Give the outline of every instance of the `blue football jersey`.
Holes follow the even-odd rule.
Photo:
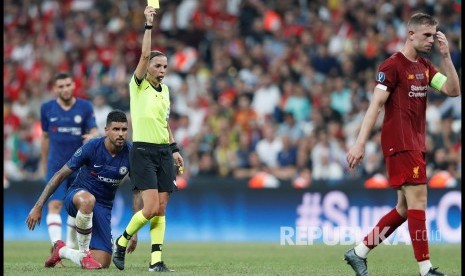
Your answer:
[[[69,168],[74,171],[79,170],[76,178],[68,190],[83,188],[95,196],[97,202],[105,206],[112,208],[114,198],[117,190],[123,178],[128,174],[130,169],[129,158],[129,153],[133,143],[126,142],[121,152],[112,157],[104,145],[105,137],[100,137],[91,140],[76,151],[70,160],[66,163]]]
[[[48,157],[47,162],[47,170],[54,173],[60,169],[71,157],[78,148],[83,145],[83,140],[82,136],[89,130],[96,127],[96,122],[94,112],[90,102],[82,99],[77,99],[75,103],[70,109],[66,111],[58,104],[56,99],[41,104],[41,122],[42,130],[48,133],[50,140]]]

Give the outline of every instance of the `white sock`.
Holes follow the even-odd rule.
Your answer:
[[[60,214],[53,214],[48,213],[46,217],[46,221],[48,228],[49,235],[52,245],[57,241],[62,239],[62,220]]]
[[[76,224],[76,220],[74,217],[70,216],[68,216],[67,223],[67,229],[66,246],[70,248],[76,248],[77,244],[77,236],[75,228]]]
[[[432,266],[430,260],[423,260],[425,261],[418,262],[420,275],[424,276],[425,275],[426,275]]]
[[[369,253],[371,249],[366,246],[362,241],[361,243],[354,247],[355,254],[360,257],[363,258],[367,258],[367,254]]]
[[[79,250],[81,252],[85,252],[89,251],[89,246],[92,234],[92,223],[93,211],[89,214],[84,214],[79,211],[78,210],[76,217],[76,226],[77,238]]]
[[[62,247],[59,251],[59,255],[61,259],[62,258],[70,260],[74,263],[80,266],[81,266],[81,261],[85,254],[74,249],[69,248],[65,246],[66,247]]]

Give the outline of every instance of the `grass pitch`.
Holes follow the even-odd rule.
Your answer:
[[[354,275],[349,265],[342,260],[344,252],[352,246],[329,246],[323,245],[301,246],[282,246],[274,244],[256,243],[165,243],[163,258],[168,267],[175,270],[177,275],[311,275]],[[65,267],[44,269],[44,262],[48,257],[50,250],[50,242],[30,242],[4,241],[4,275],[74,275],[78,274],[87,275],[143,275],[148,273],[149,253],[150,248],[148,242],[140,242],[135,252],[126,256],[126,266],[124,271],[120,271],[112,264],[109,269],[94,271],[86,271],[67,260],[63,260]],[[411,245],[381,245],[370,254],[368,260],[368,269],[371,276],[382,275],[418,275],[418,267],[414,258]],[[434,266],[439,266],[440,270],[450,276],[456,276],[461,275],[461,245],[430,245],[430,255]]]

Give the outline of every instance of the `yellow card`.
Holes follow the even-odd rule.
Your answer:
[[[159,0],[147,0],[148,6],[152,6],[153,8],[158,9],[160,8],[159,4]]]

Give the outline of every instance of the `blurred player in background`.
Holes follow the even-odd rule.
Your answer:
[[[73,96],[75,88],[75,84],[71,77],[68,73],[58,73],[53,80],[53,90],[58,97],[42,104],[40,112],[42,130],[43,130],[41,149],[41,166],[45,174],[45,181],[48,182],[58,170],[59,171],[76,150],[90,139],[98,135],[94,113],[91,103],[87,100],[79,99]],[[67,189],[74,179],[75,173],[65,180],[65,183],[58,188],[50,198],[48,205],[48,213],[46,217],[46,221],[51,242],[53,244],[57,241],[62,239],[62,221],[60,213],[62,206],[63,199]],[[68,216],[67,225],[67,234],[66,241],[69,248],[76,248],[76,233],[74,229],[75,225],[74,218]]]
[[[124,112],[118,110],[108,113],[104,137],[93,139],[78,149],[71,158],[50,180],[28,216],[26,222],[29,229],[33,230],[36,224],[40,224],[43,206],[52,193],[60,186],[64,186],[68,182],[64,181],[75,172],[79,172],[66,194],[64,201],[66,209],[69,215],[76,219],[76,227],[79,250],[66,247],[63,241],[59,240],[54,243],[54,249],[50,257],[45,263],[45,267],[53,267],[64,258],[68,259],[86,269],[108,268],[111,262],[112,247],[111,224],[111,212],[116,191],[123,179],[130,172],[129,155],[132,144],[127,142],[128,121]],[[141,210],[140,202],[137,198],[138,193],[134,193],[135,199],[133,203],[134,211]],[[137,242],[137,236],[134,236],[127,252],[131,252],[135,249]]]
[[[148,271],[163,272],[171,272],[161,259],[161,253],[165,231],[165,217],[166,207],[170,195],[176,188],[174,164],[182,168],[183,161],[175,142],[168,121],[170,110],[169,88],[162,81],[165,75],[167,66],[167,57],[162,53],[158,51],[151,52],[151,39],[154,15],[156,14],[155,7],[147,6],[144,11],[146,21],[142,45],[141,57],[129,84],[130,94],[130,106],[133,134],[133,146],[130,157],[132,170],[131,175],[131,181],[135,189],[140,191],[143,203],[143,209],[133,215],[123,234],[116,239],[113,262],[118,269],[123,270],[124,266],[125,253],[128,242],[144,225],[150,222],[151,251],[151,258]]]
[[[385,159],[391,187],[397,190],[398,199],[396,207],[383,217],[374,228],[359,245],[345,253],[344,259],[349,263],[357,275],[368,275],[366,260],[367,254],[397,229],[401,224],[407,220],[415,258],[418,262],[420,275],[444,275],[431,265],[429,253],[425,212],[427,205],[427,185],[425,153],[426,117],[427,93],[430,87],[435,89],[450,97],[456,97],[460,95],[460,88],[458,76],[451,59],[448,42],[444,34],[436,29],[438,22],[429,15],[421,13],[413,14],[408,23],[408,37],[403,49],[390,57],[379,66],[373,97],[361,126],[360,132],[355,143],[350,149],[347,158],[350,169],[360,164],[363,158],[365,145],[378,116],[379,110],[384,107],[385,113],[382,129],[381,143]],[[432,48],[436,37],[438,41],[439,51],[442,57],[440,68],[444,74],[440,73],[429,60],[420,55],[429,53]]]

